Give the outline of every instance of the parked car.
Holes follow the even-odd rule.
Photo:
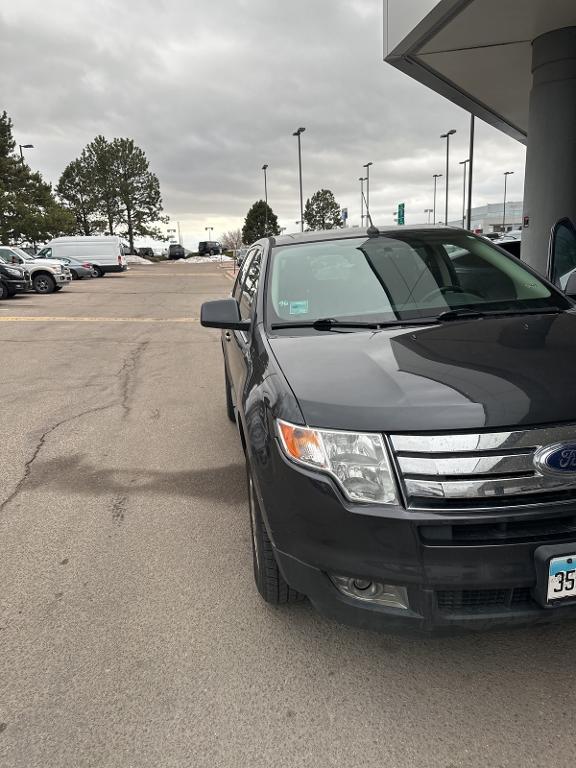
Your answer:
[[[521,252],[521,231],[515,231],[506,234],[492,242],[502,248],[515,257],[520,258]]]
[[[251,247],[235,282],[231,298],[202,305],[201,325],[222,330],[227,415],[236,423],[245,454],[255,582],[263,598],[270,603],[291,603],[307,596],[321,612],[344,622],[375,628],[410,626],[424,630],[486,627],[576,618],[576,333],[576,304],[543,277],[479,236],[452,228],[372,228],[315,232],[262,240]]]
[[[69,269],[61,262],[47,259],[40,261],[31,257],[18,247],[8,246],[0,246],[0,260],[7,264],[23,267],[30,275],[32,283],[32,288],[36,293],[47,294],[60,290],[72,281],[72,277]]]
[[[126,255],[130,247],[117,236],[97,236],[93,237],[66,237],[56,238],[51,241],[37,254],[50,259],[71,258],[81,262],[91,262],[98,277],[102,277],[106,274],[122,272],[127,269]]]
[[[222,254],[222,247],[220,243],[216,241],[203,241],[199,242],[198,251],[198,256],[209,256],[218,255]]]
[[[67,266],[70,271],[73,280],[79,280],[98,276],[93,265],[88,262],[81,263],[81,262],[71,258],[61,257],[56,260]],[[38,260],[46,260],[47,256],[41,253],[35,258]]]
[[[176,260],[185,258],[185,250],[182,245],[173,243],[171,243],[168,248],[168,260]]]
[[[26,292],[31,290],[31,284],[30,273],[24,268],[17,266],[9,265],[0,259],[0,300],[11,298],[20,292]]]

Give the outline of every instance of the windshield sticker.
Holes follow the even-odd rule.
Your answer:
[[[309,304],[308,300],[303,300],[299,301],[291,301],[289,307],[289,311],[290,315],[294,315],[307,314],[309,309]]]

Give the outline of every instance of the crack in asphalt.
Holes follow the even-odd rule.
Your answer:
[[[135,376],[137,372],[141,358],[148,346],[149,341],[139,343],[136,347],[125,359],[118,373],[120,380],[120,387],[121,405],[123,412],[123,417],[128,418],[131,409],[130,402],[130,396]]]
[[[13,501],[17,498],[30,477],[33,466],[50,435],[61,427],[80,419],[88,415],[105,411],[120,405],[123,412],[123,418],[127,418],[131,410],[129,400],[134,378],[140,362],[149,342],[141,342],[125,359],[117,375],[120,380],[120,395],[117,401],[100,406],[93,407],[67,417],[50,426],[42,433],[37,441],[31,456],[25,463],[22,476],[8,497],[0,503],[0,514]]]

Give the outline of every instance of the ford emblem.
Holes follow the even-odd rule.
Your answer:
[[[538,469],[542,472],[554,474],[571,475],[576,475],[576,442],[570,443],[563,443],[545,447],[539,450],[534,457],[534,461]]]

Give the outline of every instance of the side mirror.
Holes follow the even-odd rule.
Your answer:
[[[248,331],[251,325],[250,321],[241,319],[239,306],[237,301],[233,298],[213,301],[202,303],[200,324],[205,327],[229,329],[229,330]]]

